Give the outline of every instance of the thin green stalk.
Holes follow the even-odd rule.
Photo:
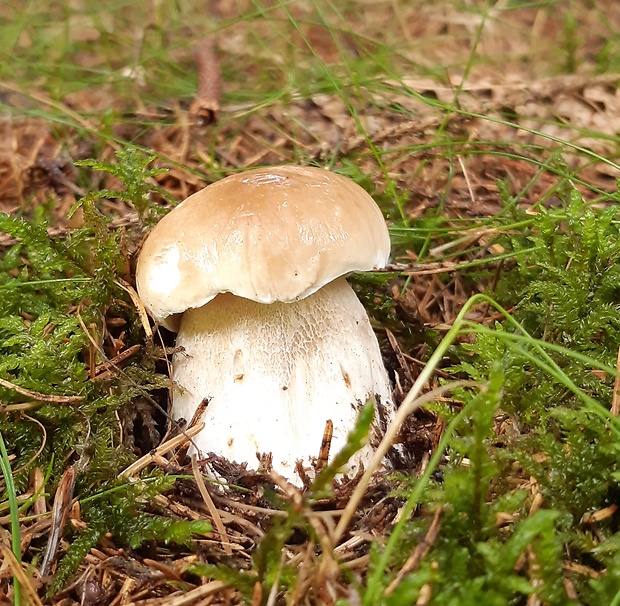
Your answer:
[[[468,328],[467,332],[474,332],[477,328],[481,333],[485,327],[474,326],[471,330],[471,323],[466,320],[466,316],[472,307],[482,302],[489,304],[504,316],[515,329],[525,335],[521,338],[528,343],[536,350],[540,357],[524,352],[530,360],[559,380],[584,401],[597,415],[605,418],[611,425],[615,432],[620,432],[619,423],[607,410],[577,387],[565,374],[545,351],[542,343],[535,339],[500,305],[487,295],[479,294],[470,298],[463,307],[446,335],[428,361],[399,409],[395,421],[400,421],[400,412],[406,413],[411,405],[418,397],[423,387],[428,381],[456,338]],[[379,561],[368,582],[363,604],[369,606],[375,604],[382,587],[382,580],[390,557],[400,538],[404,525],[420,498],[433,472],[438,464],[445,445],[460,421],[469,410],[473,400],[452,420],[443,436],[424,473],[413,489],[399,521],[392,532]],[[337,536],[344,531],[339,525],[336,529]],[[359,485],[364,483],[363,477]]]
[[[522,333],[526,342],[530,343],[543,360],[523,350],[520,352],[541,368],[552,375],[586,403],[595,414],[610,424],[611,428],[617,436],[620,436],[620,419],[612,415],[610,411],[585,393],[570,379],[547,353],[544,348],[556,349],[558,347],[535,339],[500,305],[487,295],[480,294],[471,298],[468,303],[475,299],[485,302],[494,307],[518,332]],[[474,324],[474,331],[482,332],[484,328]],[[472,323],[464,322],[470,326]],[[579,354],[574,354],[576,358]]]
[[[429,232],[436,234],[443,234],[454,235],[462,233],[467,234],[461,237],[465,239],[473,235],[467,232],[473,231],[477,233],[494,230],[499,233],[503,233],[517,230],[521,230],[534,224],[536,219],[530,218],[496,227],[489,227],[490,222],[475,221],[463,220],[464,226],[458,227],[451,224],[445,227],[411,227],[399,225],[389,227],[390,233],[394,235],[407,234],[425,234]],[[558,219],[566,217],[558,215]],[[448,218],[444,222],[449,223]]]
[[[364,606],[371,606],[378,603],[379,594],[383,588],[383,581],[389,560],[399,541],[412,512],[418,504],[423,493],[439,463],[448,442],[458,425],[469,413],[475,401],[473,399],[448,425],[423,474],[416,483],[408,498],[406,503],[402,510],[399,520],[392,531],[379,560],[369,579],[363,601]]]
[[[490,256],[484,259],[480,259],[475,261],[461,263],[457,263],[459,270],[482,266],[513,258],[530,254],[546,248],[543,246],[537,246],[524,249]],[[430,263],[440,263],[448,260],[450,258],[446,256]],[[451,271],[454,269],[446,267],[446,271]],[[459,250],[460,255],[464,253]]]
[[[8,455],[2,434],[0,431],[0,465],[5,481],[8,496],[11,522],[12,550],[17,562],[21,564],[21,543],[19,513],[17,499],[13,477]],[[14,577],[14,606],[21,606],[21,586],[18,580]]]

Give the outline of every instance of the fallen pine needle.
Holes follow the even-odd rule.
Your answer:
[[[396,576],[386,589],[384,593],[386,596],[390,596],[406,576],[412,572],[417,570],[422,560],[427,554],[438,535],[440,528],[440,517],[444,508],[438,507],[428,530],[423,540],[416,546],[411,555],[406,561]]]
[[[55,494],[52,512],[52,527],[43,559],[40,569],[40,573],[43,577],[47,575],[56,554],[68,516],[75,485],[76,471],[74,466],[70,466],[64,472]]]
[[[229,557],[233,553],[228,536],[220,515],[209,493],[197,463],[195,455],[193,455],[191,459],[192,470],[194,475],[195,480],[201,495],[213,519],[214,524],[217,531],[220,536],[220,540],[224,551]]]
[[[1,547],[2,559],[8,566],[15,580],[18,581],[27,599],[28,603],[32,606],[43,606],[43,604],[32,585],[21,564],[17,561],[8,544],[2,544]]]
[[[96,366],[94,370],[94,379],[101,379],[104,372],[112,370],[119,364],[138,352],[141,348],[141,344],[135,344],[122,351],[113,358],[102,363]]]
[[[83,396],[67,396],[42,394],[16,385],[4,379],[0,378],[0,386],[13,391],[37,401],[42,402],[61,404],[70,404],[79,402],[83,400]]]
[[[143,600],[137,602],[128,602],[126,606],[188,606],[197,602],[227,587],[225,583],[221,581],[213,581],[207,584],[199,586],[192,590],[177,596],[166,596],[166,597]]]
[[[148,340],[152,340],[153,334],[145,307],[135,289],[127,282],[119,278],[119,279],[114,282],[122,289],[128,293],[135,307]]]
[[[201,422],[194,426],[185,430],[180,434],[168,440],[156,448],[154,452],[145,455],[136,461],[120,473],[118,477],[131,477],[137,474],[159,457],[184,444],[189,441],[205,427],[205,423]]]

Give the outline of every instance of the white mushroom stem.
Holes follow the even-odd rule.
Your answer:
[[[254,469],[259,467],[258,455],[271,453],[274,470],[297,483],[300,479],[294,472],[297,459],[309,470],[319,453],[327,419],[334,423],[330,459],[342,448],[363,404],[373,395],[382,410],[375,414],[375,424],[391,419],[393,411],[390,386],[377,341],[364,308],[344,278],[339,278],[302,300],[290,303],[262,304],[227,293],[219,295],[201,308],[190,310],[183,315],[177,341],[185,351],[174,356],[173,365],[175,385],[172,410],[174,418],[190,420],[203,398],[210,398],[202,419],[207,426],[194,440],[195,447],[203,453],[213,452]],[[350,462],[349,473],[353,473],[372,456],[372,447],[368,444]]]

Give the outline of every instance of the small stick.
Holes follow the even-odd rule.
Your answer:
[[[44,495],[45,489],[45,479],[43,471],[41,467],[37,466],[30,472],[30,479],[32,487],[32,491],[34,495],[38,495],[33,504],[33,513],[36,515],[42,515],[47,513],[47,509],[46,500]]]
[[[385,596],[390,596],[406,576],[413,571],[417,570],[422,560],[426,555],[439,534],[440,526],[440,517],[443,510],[441,505],[436,511],[428,530],[424,538],[415,548],[412,554],[406,561],[394,579],[388,586],[384,592]]]
[[[408,381],[412,384],[416,381],[415,380],[407,363],[403,352],[401,347],[393,333],[387,328],[385,328],[385,332],[391,347],[394,352],[401,367]]]
[[[189,108],[189,114],[194,121],[207,125],[216,122],[220,108],[220,102],[222,83],[219,62],[214,51],[214,42],[212,38],[206,37],[195,44],[193,56],[198,74],[198,91]]]
[[[20,563],[11,550],[8,544],[2,544],[0,548],[3,560],[7,563],[12,574],[20,585],[27,597],[28,602],[33,606],[43,606],[42,602]]]
[[[189,429],[193,428],[199,422],[206,410],[209,404],[210,400],[207,396],[201,402],[194,413],[190,422],[187,427]]]
[[[316,467],[316,471],[318,471],[325,467],[328,461],[330,452],[333,435],[333,423],[331,420],[327,420],[325,424],[325,428],[317,461]]]
[[[275,606],[279,588],[280,580],[283,569],[285,562],[285,553],[283,550],[281,553],[280,562],[275,575],[268,598],[266,602],[266,606]]]
[[[201,432],[206,424],[201,422],[195,426],[187,429],[182,433],[168,440],[156,448],[154,452],[145,455],[133,463],[120,473],[118,477],[130,477],[134,476],[146,467],[158,457],[163,455],[191,440],[196,435]]]
[[[94,379],[99,379],[101,374],[105,371],[109,370],[116,366],[130,357],[140,350],[141,346],[140,344],[136,344],[122,351],[113,358],[96,366],[94,370]]]
[[[171,596],[160,598],[150,598],[145,600],[126,602],[127,606],[154,606],[188,606],[196,604],[210,596],[228,587],[227,584],[221,581],[212,581],[204,585],[200,585],[186,592],[180,592]]]
[[[83,396],[67,396],[42,394],[16,385],[4,379],[0,378],[0,386],[13,391],[37,401],[50,403],[65,404],[77,403],[83,400]]]
[[[40,570],[40,575],[43,577],[47,575],[56,553],[67,520],[75,486],[76,471],[74,466],[70,466],[65,471],[58,486],[54,499],[52,511],[52,528]]]
[[[183,586],[187,589],[189,589],[189,587],[178,572],[163,562],[146,558],[145,557],[142,561],[144,565],[150,568],[154,568],[165,575],[167,579],[170,579],[175,581]]]
[[[146,335],[149,340],[152,340],[153,334],[145,307],[138,294],[132,286],[121,278],[117,279],[114,283],[127,292],[135,306],[144,329]]]
[[[593,512],[584,514],[581,520],[581,523],[586,524],[590,524],[594,523],[599,522],[614,515],[618,509],[618,507],[615,503],[607,507]]]

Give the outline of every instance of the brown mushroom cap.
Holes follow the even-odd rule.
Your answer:
[[[388,230],[380,210],[374,201],[362,188],[346,177],[319,168],[282,166],[257,169],[228,177],[209,186],[189,197],[160,221],[146,239],[138,260],[136,281],[139,294],[152,317],[170,328],[175,329],[174,315],[206,304],[219,293],[227,292],[262,303],[289,302],[305,298],[336,278],[350,272],[383,267],[387,262],[390,250]]]

